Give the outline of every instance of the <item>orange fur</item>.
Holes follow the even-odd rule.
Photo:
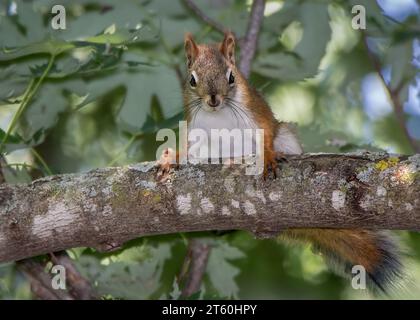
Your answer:
[[[373,272],[380,261],[381,257],[376,241],[374,232],[365,230],[341,229],[291,229],[284,232],[281,236],[286,239],[294,239],[316,244],[336,254],[353,265],[361,265],[365,267],[368,272]]]

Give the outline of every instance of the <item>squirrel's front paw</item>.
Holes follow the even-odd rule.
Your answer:
[[[157,163],[158,168],[157,172],[156,179],[159,182],[165,182],[169,177],[172,170],[172,169],[177,167],[177,153],[172,148],[168,148],[163,151],[161,156]]]
[[[269,173],[272,172],[274,179],[277,178],[277,167],[278,169],[277,160],[277,155],[273,152],[268,152],[266,151],[264,155],[264,167],[263,176],[265,181],[269,176]]]
[[[264,179],[267,179],[269,176],[270,170],[273,174],[274,178],[277,178],[277,170],[279,170],[278,162],[285,163],[289,162],[288,161],[288,160],[283,152],[277,152],[267,152],[265,153],[264,164]]]
[[[281,162],[284,163],[288,163],[288,160],[285,153],[278,151],[276,152],[275,153],[275,158],[276,160]]]
[[[264,154],[264,180],[266,180],[270,175],[271,171],[275,180],[277,177],[277,170],[279,170],[279,167],[278,162],[288,162],[287,158],[283,152],[275,151],[274,152],[266,151]]]

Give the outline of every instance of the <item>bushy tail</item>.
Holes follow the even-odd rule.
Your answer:
[[[396,242],[390,234],[384,231],[374,231],[350,229],[291,229],[281,233],[281,238],[296,240],[312,243],[314,249],[323,255],[327,263],[331,266],[333,270],[342,275],[348,277],[352,276],[351,270],[354,265],[360,265],[365,268],[367,277],[366,282],[367,286],[376,291],[386,292],[389,288],[393,287],[398,279],[402,278],[402,264],[400,258],[400,251]]]

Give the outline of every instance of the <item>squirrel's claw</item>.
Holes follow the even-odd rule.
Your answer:
[[[277,152],[267,152],[266,151],[264,161],[265,159],[264,168],[264,180],[265,180],[270,176],[270,170],[273,174],[274,179],[276,179],[279,168],[278,162],[283,163],[288,163],[288,160],[286,156],[283,152],[275,151]]]
[[[176,158],[176,153],[173,149],[169,148],[168,148],[163,151],[161,156],[157,163],[158,171],[157,169],[156,180],[159,182],[165,182],[169,179],[170,175],[171,172],[173,168],[177,167]]]
[[[277,167],[278,169],[276,154],[275,154],[271,152],[266,152],[264,159],[264,168],[263,177],[266,181],[269,176],[269,172],[271,171],[273,175],[273,178],[276,179],[277,177]]]
[[[282,162],[287,163],[289,162],[285,154],[282,152],[277,151],[275,155],[275,159],[278,161]]]

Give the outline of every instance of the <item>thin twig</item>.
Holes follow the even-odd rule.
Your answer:
[[[185,4],[202,20],[210,26],[216,30],[222,33],[223,33],[227,30],[224,26],[205,14],[194,2],[193,0],[184,0]]]
[[[20,117],[23,113],[31,100],[35,95],[41,86],[41,85],[51,69],[54,63],[55,59],[55,55],[51,55],[48,63],[45,69],[42,74],[36,82],[32,79],[25,92],[24,97],[18,109],[13,117],[11,122],[0,144],[0,152],[2,152],[3,148],[14,128],[18,121]]]
[[[252,60],[253,60],[257,47],[259,34],[263,20],[264,16],[265,0],[254,0],[252,6],[246,35],[242,46],[241,47],[240,61],[239,68],[246,78],[248,78],[250,73]]]
[[[7,164],[3,156],[0,153],[0,184],[7,182],[5,180],[5,179],[3,171],[3,168],[7,168]]]
[[[46,162],[43,158],[37,151],[35,148],[31,148],[31,152],[38,161],[42,166],[47,174],[51,176],[53,173],[49,166],[48,166]]]
[[[382,68],[379,60],[369,48],[367,40],[367,35],[363,31],[362,35],[365,48],[374,68],[382,83],[385,89],[389,99],[392,104],[398,123],[406,138],[415,153],[420,153],[420,146],[410,135],[407,128],[405,118],[403,106],[400,100],[399,94],[403,86],[403,82],[400,83],[396,88],[392,88],[386,81],[382,73]]]

